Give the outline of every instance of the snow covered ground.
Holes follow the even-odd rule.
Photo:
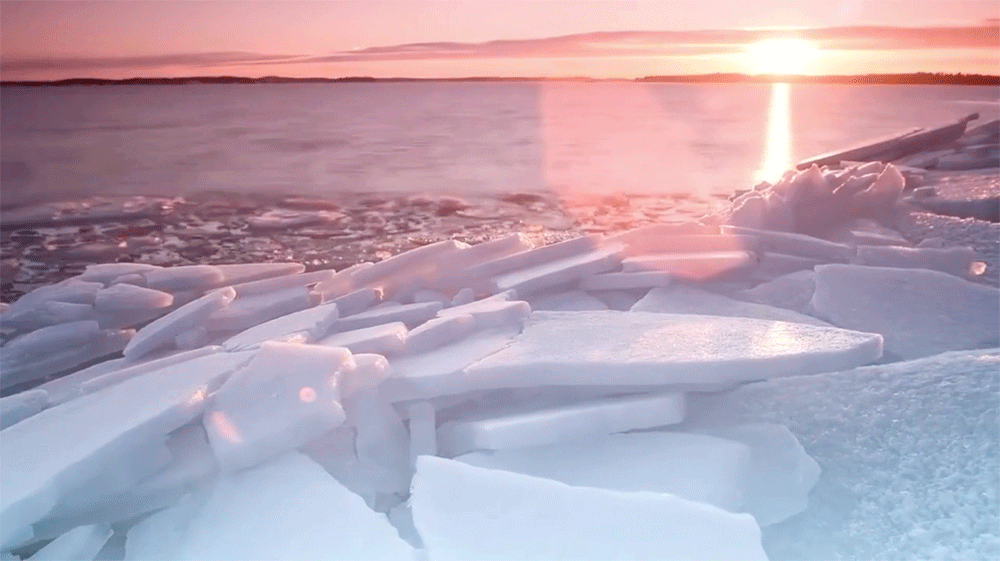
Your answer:
[[[867,164],[840,170],[807,169],[739,197],[727,212],[697,222],[653,225],[614,236],[589,235],[538,247],[519,233],[474,246],[449,240],[343,270],[304,273],[300,265],[158,267],[124,263],[93,265],[78,277],[30,293],[0,312],[5,341],[0,350],[0,551],[6,559],[772,559],[996,559],[1000,552],[1000,300],[994,261],[982,255],[990,227],[964,238],[949,224],[938,242],[920,244],[921,232],[892,230],[903,200],[904,175],[891,165]],[[826,229],[817,232],[817,209],[825,209]]]

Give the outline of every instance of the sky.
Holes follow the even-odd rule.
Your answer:
[[[956,72],[1000,74],[1000,0],[347,0],[85,1],[3,0],[0,4],[0,76],[4,80],[52,80],[76,77],[125,78],[205,75],[335,77],[589,76],[599,78],[631,78],[652,75],[727,72],[759,73],[763,70],[748,46],[773,37],[798,37],[815,49],[799,72],[806,74],[856,74],[890,72]]]

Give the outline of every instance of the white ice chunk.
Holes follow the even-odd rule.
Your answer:
[[[32,561],[92,561],[111,536],[113,532],[110,527],[103,525],[88,525],[75,528],[57,538],[31,556]]]
[[[731,512],[739,512],[744,505],[744,491],[750,466],[751,449],[742,443],[706,435],[669,432],[640,432],[610,435],[602,437],[528,448],[468,453],[454,459],[475,466],[508,471],[550,479],[574,486],[591,487],[628,492],[646,491],[671,494],[688,500],[710,504]]]
[[[98,291],[95,295],[95,309],[101,313],[107,313],[126,312],[136,310],[154,310],[168,308],[174,303],[174,296],[169,293],[129,284],[116,284]]]
[[[625,247],[620,244],[612,244],[597,250],[547,262],[543,262],[526,268],[499,275],[493,279],[491,286],[492,292],[495,293],[513,289],[522,295],[574,281],[587,276],[612,270],[618,267]]]
[[[158,308],[156,309],[145,309],[123,310],[115,312],[108,312],[98,313],[97,318],[99,325],[104,329],[117,329],[135,327],[139,327],[161,317],[172,310],[169,308]],[[175,295],[174,295],[172,308],[177,308],[183,305],[181,300]]]
[[[354,283],[353,276],[356,272],[372,266],[372,263],[366,262],[353,265],[318,283],[311,289],[322,295],[324,301],[330,301],[341,297],[347,294],[356,288]],[[381,290],[378,290],[378,297],[381,298]],[[342,315],[350,315],[346,313]]]
[[[216,394],[203,420],[211,444],[222,470],[232,471],[252,466],[316,438],[344,422],[345,415],[339,400],[338,381],[343,371],[355,368],[350,352],[341,348],[273,342],[265,342],[249,364],[232,376]]]
[[[652,271],[653,272],[623,273],[606,273],[583,278],[580,283],[580,288],[586,290],[623,290],[649,288],[670,285],[671,277],[668,273]]]
[[[777,253],[767,252],[759,255],[759,261],[758,265],[752,274],[753,280],[769,281],[779,277],[800,271],[814,269],[816,265],[824,264],[824,261],[811,258]]]
[[[810,309],[810,303],[815,287],[815,273],[811,270],[794,272],[780,277],[769,282],[761,284],[754,288],[735,292],[734,297],[745,301],[792,310],[806,315]]]
[[[274,319],[251,328],[228,339],[221,345],[228,351],[255,348],[265,341],[272,340],[278,340],[308,342],[314,341],[328,332],[331,326],[337,322],[339,316],[337,304],[328,303]]]
[[[431,319],[409,331],[406,340],[406,353],[411,354],[423,353],[466,337],[472,332],[476,325],[474,318],[468,314],[452,314]]]
[[[513,270],[529,268],[589,252],[599,246],[601,238],[595,235],[576,238],[532,249],[483,263],[465,270],[461,277],[471,279],[483,279],[493,277]]]
[[[808,502],[808,495],[819,479],[821,471],[816,461],[809,456],[793,434],[785,426],[765,423],[752,424],[704,429],[707,434],[739,442],[749,447],[751,453],[745,488],[744,511],[753,515],[759,525],[764,526],[782,521],[806,509]]]
[[[419,458],[410,501],[414,523],[426,547],[428,558],[438,561],[479,560],[542,560],[563,559],[604,561],[614,559],[662,559],[763,561],[767,559],[761,544],[760,530],[750,515],[728,513],[716,507],[661,493],[630,493],[570,486],[558,482],[504,471],[484,469],[445,459],[425,456]]]
[[[135,364],[128,362],[124,359],[117,359],[103,368],[98,365],[67,376],[64,383],[59,386],[69,391],[69,384],[78,387],[81,394],[93,393],[146,373],[160,370],[187,361],[219,352],[222,348],[217,347],[204,347],[191,350],[171,352],[166,355],[148,359]],[[60,394],[52,393],[53,404],[59,403],[56,397]],[[233,362],[234,368],[241,364],[237,362]],[[235,359],[235,352],[231,356]]]
[[[668,274],[673,277],[694,280],[705,280],[734,271],[745,269],[756,262],[756,257],[754,253],[742,251],[730,252],[702,253],[685,254],[681,253],[650,255],[626,258],[622,263],[623,271],[627,273],[652,272],[659,272]]]
[[[95,309],[89,304],[65,302],[54,300],[35,302],[29,306],[14,306],[2,315],[2,325],[6,328],[15,328],[21,330],[34,330],[49,326],[70,322],[95,320]]]
[[[31,390],[0,398],[0,429],[4,429],[36,414],[49,405],[49,395],[47,391],[37,388]]]
[[[857,255],[853,263],[863,265],[881,267],[930,269],[940,271],[963,278],[971,278],[973,270],[973,264],[976,260],[976,253],[971,247],[931,248],[915,248],[884,246],[873,246],[859,245],[857,249]]]
[[[824,265],[816,268],[816,288],[811,303],[816,315],[842,327],[880,333],[885,337],[885,351],[898,358],[907,359],[923,357],[947,351],[996,346],[1000,329],[1000,289],[969,282],[945,273],[921,269],[904,269],[847,265]]]
[[[123,354],[130,361],[134,361],[151,352],[174,344],[175,338],[185,331],[203,325],[213,313],[229,304],[235,297],[235,292],[229,287],[213,291],[194,301],[189,303],[158,319],[140,329],[125,348]]]
[[[407,327],[412,328],[434,317],[443,307],[442,302],[425,302],[381,308],[377,308],[340,319],[333,327],[338,331],[354,330],[392,322],[403,322]]]
[[[445,309],[438,312],[438,317],[447,317],[455,315],[471,315],[475,321],[477,330],[496,327],[519,325],[531,312],[531,307],[527,302],[519,301],[511,301],[495,299],[486,299],[464,305]]]
[[[175,337],[174,344],[178,350],[190,350],[205,346],[211,341],[211,337],[207,329],[203,326],[199,326],[188,330],[180,334]]]
[[[121,351],[133,335],[133,331],[101,330],[95,321],[81,321],[60,324],[40,329],[15,338],[3,346],[3,351],[0,355],[0,385],[7,387],[15,384],[39,379],[74,367],[94,359]]]
[[[400,415],[379,393],[376,388],[370,387],[361,390],[345,401],[345,411],[347,415],[347,423],[354,427],[356,434],[354,445],[359,464],[367,469],[369,478],[365,485],[372,502],[376,502],[377,497],[373,496],[371,492],[386,494],[405,495],[408,491],[413,466],[409,461],[410,437]]]
[[[452,240],[446,240],[413,249],[391,257],[365,268],[358,270],[352,274],[354,286],[379,286],[401,274],[414,275],[418,276],[427,272],[435,267],[438,259],[445,255],[452,254],[463,248],[468,248],[468,245]]]
[[[761,239],[761,246],[764,251],[806,257],[835,262],[847,262],[853,255],[853,250],[850,246],[825,240],[804,234],[766,230],[760,230],[729,226],[722,226],[723,233],[757,236]]]
[[[413,303],[428,302],[440,302],[446,306],[450,303],[451,297],[437,290],[426,289],[422,289],[415,292],[413,296]]]
[[[360,329],[335,333],[318,340],[315,344],[331,347],[343,347],[348,349],[353,353],[372,353],[387,356],[394,356],[404,353],[406,346],[407,328],[402,322],[393,322]]]
[[[630,309],[634,312],[650,312],[680,314],[697,314],[717,316],[741,317],[780,321],[830,327],[829,324],[813,317],[786,309],[737,300],[691,287],[677,284],[670,287],[654,288]]]
[[[687,223],[663,223],[648,225],[617,234],[609,236],[604,239],[604,243],[623,243],[630,247],[644,247],[648,244],[656,244],[662,239],[667,239],[682,236],[705,236],[718,235],[720,231],[718,226],[705,225],[694,222]]]
[[[475,300],[475,292],[470,288],[466,287],[459,290],[452,299],[450,303],[451,306],[459,306],[471,303]]]
[[[166,434],[191,421],[203,412],[205,397],[232,371],[232,358],[224,354],[214,354],[178,364],[150,375],[140,376],[107,389],[43,411],[3,431],[0,446],[4,460],[0,469],[0,547],[11,546],[11,538],[48,514],[63,497],[70,496],[79,504],[88,495],[98,497],[126,488],[134,483],[133,478],[146,476],[137,464],[151,447],[163,447]],[[94,485],[95,480],[103,482],[103,486]]]
[[[516,327],[507,329],[477,333],[465,339],[427,353],[393,359],[391,374],[380,388],[384,395],[393,402],[460,394],[478,388],[472,387],[470,383],[476,381],[465,375],[464,369],[476,361],[509,345],[517,331]]]
[[[714,316],[605,311],[601,312],[534,312],[513,342],[466,368],[462,380],[469,389],[490,389],[500,387],[518,387],[582,385],[687,385],[712,388],[721,385],[793,375],[803,375],[849,368],[873,362],[881,356],[882,339],[880,335],[796,323]]]
[[[260,559],[299,561],[306,559],[392,561],[414,561],[414,549],[400,538],[385,516],[371,511],[359,497],[346,489],[314,462],[300,453],[292,452],[256,468],[226,475],[212,488],[198,493],[175,507],[160,512],[130,529],[126,543],[127,560],[173,559],[177,561],[212,561]]]
[[[139,263],[107,263],[101,264],[88,265],[83,273],[76,278],[83,281],[97,282],[106,286],[116,279],[123,276],[148,272],[163,268],[155,265]]]
[[[336,305],[340,313],[340,317],[346,317],[355,315],[371,308],[375,303],[380,301],[382,297],[382,292],[378,289],[366,287],[354,291],[335,298],[330,302]]]
[[[436,412],[433,405],[425,401],[408,404],[409,429],[410,435],[409,452],[411,465],[415,467],[417,458],[422,455],[436,456],[438,452],[436,421]]]
[[[219,268],[209,265],[188,265],[186,266],[170,267],[151,270],[139,273],[142,278],[141,286],[172,293],[183,291],[201,291],[210,289],[221,285],[224,279],[224,274]]]
[[[215,265],[223,274],[222,286],[243,284],[268,279],[299,274],[305,270],[305,266],[299,263],[253,263],[251,264],[235,264]]]
[[[631,256],[647,254],[674,253],[701,253],[739,251],[756,251],[759,245],[759,239],[753,236],[729,234],[723,235],[682,235],[636,238],[631,239],[626,250],[626,254]]]
[[[306,288],[332,279],[338,274],[333,270],[321,270],[308,273],[292,274],[238,284],[232,286],[237,296],[242,297],[271,293],[277,291],[298,288]]]
[[[544,445],[564,441],[617,433],[630,430],[657,427],[679,423],[685,416],[685,401],[683,393],[666,393],[668,394],[632,396],[584,402],[530,411],[514,412],[499,416],[476,415],[468,419],[458,419],[445,422],[437,432],[442,453],[450,457],[474,450],[503,450]]]
[[[354,363],[354,368],[345,370],[342,374],[338,384],[342,400],[349,398],[359,391],[376,387],[384,381],[389,375],[389,364],[385,357],[377,354],[360,353],[353,355]]]
[[[554,294],[549,294],[531,299],[530,306],[532,310],[567,311],[606,310],[607,308],[604,302],[580,290],[572,290],[574,291],[561,292]]]
[[[461,268],[467,268],[488,260],[492,261],[515,254],[534,249],[534,244],[528,237],[521,233],[514,233],[504,237],[463,248],[449,257],[449,262],[459,263]]]
[[[213,312],[207,321],[206,328],[211,331],[228,331],[243,330],[276,318],[303,310],[316,305],[320,303],[320,295],[310,292],[306,287],[296,287],[275,292],[251,295],[237,298],[227,306]]]

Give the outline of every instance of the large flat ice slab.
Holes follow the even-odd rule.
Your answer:
[[[82,492],[102,495],[114,489],[93,488],[91,482],[103,476],[109,486],[131,484],[127,477],[117,478],[115,474],[133,471],[148,447],[163,447],[167,433],[191,421],[204,410],[206,394],[219,385],[233,370],[233,359],[222,352],[174,365],[165,369],[137,377],[107,389],[41,412],[3,431],[0,446],[3,459],[0,469],[0,547],[11,545],[11,538],[46,515],[66,493]],[[140,477],[149,474],[131,473]]]
[[[277,318],[250,328],[226,340],[222,345],[227,351],[231,351],[256,348],[262,343],[270,340],[312,342],[323,336],[337,320],[339,316],[338,306],[333,303],[328,303],[283,316]]]
[[[233,301],[236,295],[232,288],[229,287],[213,291],[206,295],[183,306],[145,326],[137,332],[123,351],[124,356],[130,361],[134,361],[153,351],[172,346],[177,336],[189,330],[203,326],[210,316],[215,312],[223,308]]]
[[[736,513],[744,504],[744,491],[751,455],[750,448],[739,442],[700,434],[665,432],[637,432],[527,448],[467,453],[454,459],[473,466],[514,472],[559,481],[568,485],[632,492],[645,491],[672,494],[685,499],[709,504]]]
[[[505,450],[550,444],[565,440],[578,439],[674,424],[683,420],[685,412],[685,399],[682,393],[611,398],[526,411],[512,412],[497,416],[486,415],[448,421],[438,429],[438,439],[442,453],[447,456],[454,456],[475,450]]]
[[[811,325],[744,318],[692,315],[605,311],[601,312],[534,312],[512,343],[465,369],[467,384],[481,384],[478,389],[551,385],[673,385],[713,386],[792,375],[802,375],[843,369],[871,363],[881,357],[882,339],[880,335]]]
[[[226,471],[247,468],[316,438],[343,423],[346,417],[340,403],[339,378],[355,366],[350,352],[342,348],[274,342],[265,342],[248,365],[234,374],[217,392],[204,418],[205,429],[221,468]]]
[[[796,272],[782,276],[752,288],[732,293],[735,298],[754,303],[783,308],[805,314],[810,310],[810,302],[815,289],[815,273],[811,270]]]
[[[688,286],[676,285],[669,287],[654,288],[630,309],[634,312],[649,312],[683,314],[696,314],[763,319],[830,327],[830,324],[809,316],[786,309],[736,300]]]
[[[542,289],[561,285],[588,276],[609,271],[618,267],[625,247],[620,244],[612,244],[593,251],[538,264],[522,269],[499,275],[492,280],[492,292],[497,293],[512,289],[522,296]]]
[[[722,231],[729,234],[755,236],[761,240],[762,249],[776,253],[794,255],[836,262],[847,262],[854,254],[854,249],[848,245],[829,241],[804,234],[730,226],[723,226]]]
[[[408,330],[403,322],[393,322],[354,330],[334,333],[319,340],[315,344],[330,347],[343,347],[348,349],[353,353],[372,353],[387,356],[393,356],[401,354],[405,351]]]
[[[116,353],[127,347],[135,332],[131,330],[101,330],[95,321],[77,321],[45,327],[20,336],[6,343],[0,356],[0,386],[5,388],[20,383],[39,380],[49,375],[71,369],[94,359]]]
[[[815,291],[811,303],[816,315],[842,327],[880,333],[884,336],[886,352],[903,359],[919,358],[947,351],[996,346],[1000,332],[1000,290],[966,281],[942,272],[919,269],[901,269],[847,265],[825,265],[816,268]]]
[[[452,460],[423,456],[418,459],[411,500],[414,523],[425,545],[428,558],[434,561],[487,560],[549,560],[558,559],[591,560],[679,559],[713,561],[724,560],[766,560],[757,525],[749,515],[728,513],[713,506],[659,493],[627,493],[582,487],[573,487],[554,481],[513,473],[470,466]]]
[[[238,297],[227,306],[212,313],[205,325],[209,331],[231,331],[244,330],[279,317],[300,311],[319,304],[321,299],[320,295],[310,292],[306,287],[297,287],[279,291]]]
[[[414,549],[400,538],[385,516],[370,510],[358,496],[350,492],[314,462],[300,453],[292,452],[256,468],[224,476],[212,488],[190,496],[176,506],[158,513],[134,526],[129,532],[126,544],[126,560],[143,561],[153,559],[235,561],[258,559],[297,561],[319,559],[329,560],[414,561]]]
[[[745,251],[728,251],[726,252],[696,253],[672,253],[647,255],[626,258],[622,263],[623,271],[627,273],[656,272],[666,273],[675,278],[680,278],[695,281],[706,280],[732,272],[742,270],[756,263],[756,257],[754,253]]]

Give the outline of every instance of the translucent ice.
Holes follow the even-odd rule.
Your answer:
[[[637,312],[652,312],[682,314],[698,314],[718,316],[743,317],[781,321],[821,326],[830,326],[830,324],[809,316],[786,309],[736,300],[695,288],[678,284],[670,287],[660,287],[652,289],[646,296],[638,301],[630,310]]]
[[[60,536],[32,555],[31,559],[38,561],[88,561],[93,560],[112,534],[111,528],[107,526],[88,525],[75,528]]]
[[[732,251],[730,252],[698,253],[680,253],[648,255],[627,258],[622,263],[624,273],[658,272],[668,274],[673,277],[698,281],[709,279],[734,271],[738,271],[753,265],[756,261],[755,253],[743,251]]]
[[[749,515],[728,513],[716,507],[660,493],[630,493],[570,486],[554,481],[503,471],[484,469],[445,459],[424,456],[419,458],[410,501],[415,525],[426,547],[428,557],[436,561],[476,559],[482,561],[492,560],[610,559],[767,560],[761,545],[759,528]]]
[[[772,252],[813,258],[835,262],[846,262],[853,256],[853,251],[850,246],[829,241],[803,234],[726,226],[724,226],[722,232],[743,235],[751,235],[760,238],[763,250]]]
[[[405,351],[408,330],[402,322],[393,322],[354,330],[334,333],[319,340],[315,344],[331,347],[343,347],[348,349],[353,353],[373,353],[388,356],[393,356],[401,354]]]
[[[310,292],[306,287],[297,287],[279,291],[239,297],[225,307],[215,311],[209,317],[206,324],[207,329],[213,331],[233,331],[246,329],[273,319],[309,308],[320,303],[320,295]]]
[[[297,340],[303,342],[312,342],[326,334],[334,323],[338,320],[339,312],[337,305],[333,303],[328,303],[277,318],[250,328],[226,340],[222,345],[227,351],[255,348],[265,341],[272,340]]]
[[[521,295],[556,286],[595,274],[609,271],[618,267],[625,247],[620,244],[611,244],[600,249],[552,261],[544,262],[496,276],[491,283],[492,293],[514,289]]]
[[[172,346],[176,337],[186,330],[203,325],[213,313],[229,304],[235,297],[235,291],[229,287],[213,291],[206,295],[175,310],[140,329],[125,348],[123,354],[130,361],[134,361],[151,352],[162,348]]]
[[[95,295],[95,309],[101,313],[111,313],[141,309],[161,309],[168,308],[174,303],[174,297],[169,293],[152,289],[123,283],[114,285],[97,291]]]

